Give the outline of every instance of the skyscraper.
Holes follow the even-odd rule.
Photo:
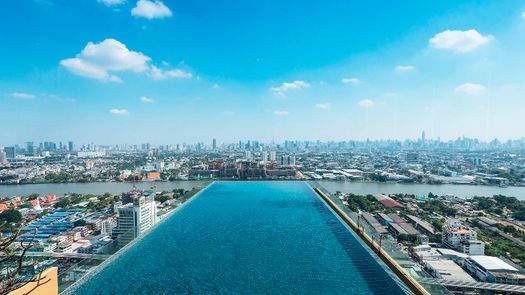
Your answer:
[[[32,142],[26,142],[26,154],[30,155],[34,155],[34,143]]]
[[[74,143],[73,141],[69,141],[68,144],[68,151],[70,152],[74,151]]]
[[[421,136],[421,140],[424,144],[426,140],[426,135],[424,130],[423,129]]]
[[[215,150],[217,149],[217,142],[215,138],[214,138],[212,142],[212,149]]]
[[[6,155],[6,159],[14,159],[16,158],[16,154],[15,147],[4,147],[4,151]]]
[[[6,157],[6,153],[2,150],[0,150],[0,164],[6,163],[7,161]]]

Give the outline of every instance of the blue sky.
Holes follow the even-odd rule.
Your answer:
[[[0,125],[0,145],[45,140],[108,143],[170,143],[218,140],[222,142],[251,139],[263,140],[308,139],[335,140],[393,138],[416,138],[424,129],[429,137],[447,139],[464,136],[492,139],[522,138],[525,121],[525,5],[522,1],[323,1],[278,1],[76,0],[20,0],[5,2],[0,13]]]

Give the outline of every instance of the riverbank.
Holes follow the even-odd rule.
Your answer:
[[[333,193],[337,191],[357,194],[402,193],[418,195],[428,195],[431,191],[433,194],[444,195],[451,194],[459,197],[468,198],[476,196],[492,196],[498,194],[515,197],[521,200],[525,200],[525,187],[504,187],[492,186],[470,185],[400,183],[368,182],[352,182],[321,180],[319,183],[329,191]],[[170,191],[177,188],[189,190],[195,187],[204,187],[212,181],[186,180],[180,180],[178,181],[142,182],[129,183],[127,182],[104,182],[82,183],[36,184],[14,185],[0,185],[0,196],[25,196],[33,193],[46,194],[55,194],[59,196],[70,193],[89,194],[103,194],[107,192],[117,194],[131,190],[134,186],[140,189],[153,189],[159,191]]]

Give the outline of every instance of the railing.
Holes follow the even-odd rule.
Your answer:
[[[356,224],[360,230],[380,246],[380,251],[391,258],[420,285],[430,294],[452,294],[445,287],[441,285],[427,273],[415,262],[409,257],[408,253],[403,252],[400,248],[395,238],[390,235],[380,234],[372,227],[367,224],[363,219],[359,217],[357,213],[350,210],[339,198],[335,197],[328,191],[318,183],[314,181],[309,181],[310,186],[320,191],[325,195],[345,214]]]

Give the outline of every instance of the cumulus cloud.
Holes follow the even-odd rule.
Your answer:
[[[399,65],[395,67],[395,71],[398,72],[406,72],[415,70],[415,67],[411,65]]]
[[[521,15],[524,20],[525,18],[525,11],[523,11]]]
[[[28,93],[16,92],[14,92],[9,95],[11,96],[18,99],[23,99],[28,100],[35,99],[36,97],[36,95]]]
[[[104,81],[121,82],[119,77],[109,72],[121,72],[126,71],[143,72],[149,69],[148,63],[152,60],[147,56],[139,52],[131,51],[122,43],[114,39],[107,39],[99,43],[89,42],[81,52],[75,57],[62,60],[60,64],[73,73],[77,75]]]
[[[109,112],[114,115],[123,116],[129,115],[129,111],[126,109],[110,109]]]
[[[480,84],[470,83],[465,83],[460,85],[455,88],[455,92],[461,93],[469,95],[478,95],[482,94],[486,91],[486,87]]]
[[[341,83],[346,84],[357,85],[362,83],[362,81],[360,79],[356,78],[343,78],[342,80],[341,78]]]
[[[180,69],[168,70],[163,70],[158,68],[152,65],[150,71],[149,75],[153,78],[158,80],[162,80],[170,78],[174,78],[191,79],[193,75],[190,73]]]
[[[226,116],[231,116],[235,114],[234,112],[230,111],[225,111],[222,113]]]
[[[279,86],[270,88],[270,89],[275,95],[284,96],[287,91],[292,90],[297,90],[306,88],[310,88],[310,84],[304,81],[300,80],[295,80],[297,81],[289,82],[285,82],[283,83]]]
[[[277,116],[285,116],[289,115],[289,112],[287,111],[282,110],[280,111],[274,111],[274,114]]]
[[[459,53],[466,53],[471,51],[491,41],[494,37],[490,35],[483,36],[476,30],[472,29],[464,31],[458,30],[448,30],[441,32],[437,34],[429,40],[429,45],[434,48],[439,49],[450,50]]]
[[[215,84],[212,85],[212,88],[215,89],[219,89],[220,87],[220,85],[215,83]]]
[[[145,104],[153,103],[154,101],[154,99],[146,96],[142,96],[138,99],[143,103],[147,103]]]
[[[141,17],[149,19],[162,18],[173,16],[171,11],[162,1],[138,0],[135,7],[131,10],[131,14],[136,17]]]
[[[332,106],[332,104],[328,102],[324,102],[326,103],[319,103],[315,105],[315,108],[322,109],[330,109]]]
[[[374,102],[372,100],[368,99],[363,99],[365,100],[362,100],[358,102],[358,106],[362,107],[363,108],[370,108],[374,106]]]
[[[106,5],[107,6],[113,6],[122,4],[127,0],[98,0],[98,2]]]
[[[188,79],[192,77],[192,74],[179,69],[171,70],[164,70],[150,64],[151,58],[143,53],[130,50],[122,43],[117,40],[109,38],[99,43],[89,42],[82,51],[73,58],[64,59],[59,63],[64,67],[71,72],[77,75],[102,81],[117,82],[122,82],[121,78],[113,73],[118,72],[130,72],[141,73],[145,72],[154,79],[160,80],[170,78],[183,78]]]

